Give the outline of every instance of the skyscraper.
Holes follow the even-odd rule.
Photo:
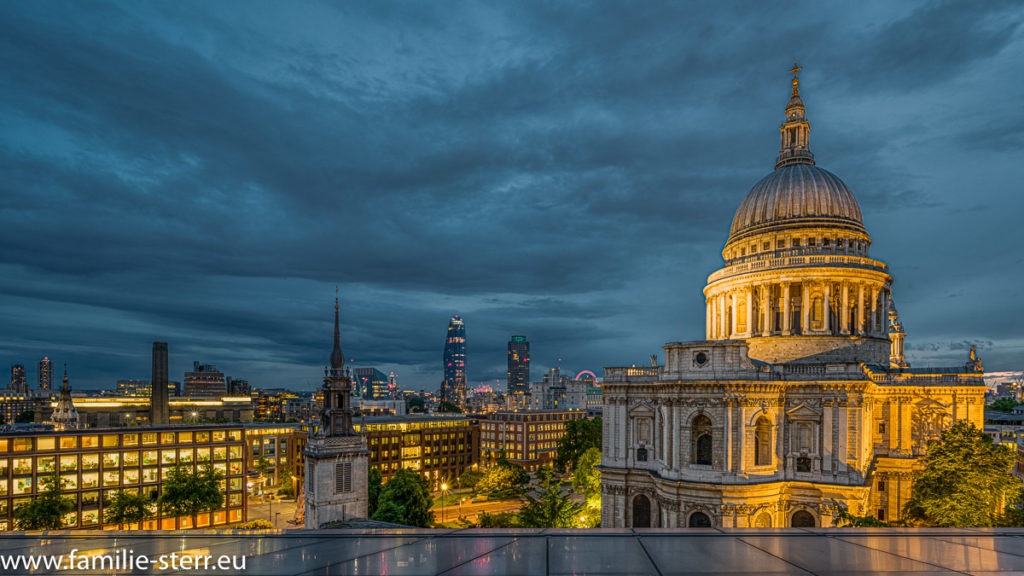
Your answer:
[[[388,397],[387,384],[387,376],[382,372],[372,367],[365,367],[352,369],[352,378],[356,385],[359,396],[365,399],[384,399]]]
[[[38,363],[37,390],[51,390],[53,380],[52,363],[47,356],[42,359]]]
[[[15,364],[11,366],[11,378],[8,389],[23,392],[27,391],[26,373],[23,364]]]
[[[530,364],[529,343],[524,336],[512,336],[508,344],[508,374],[507,393],[519,395],[525,394],[529,390],[530,382]]]
[[[451,318],[448,326],[443,358],[444,379],[441,389],[441,399],[460,407],[464,404],[467,382],[466,359],[466,341],[464,321],[457,315]]]

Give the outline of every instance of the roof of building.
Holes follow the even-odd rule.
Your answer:
[[[3,542],[9,553],[66,555],[76,547],[81,555],[84,543],[99,553],[121,555],[123,550],[153,558],[183,550],[200,550],[216,559],[222,555],[247,557],[244,572],[247,576],[315,574],[523,574],[740,575],[803,575],[860,576],[870,574],[952,575],[969,573],[997,576],[1024,572],[1024,555],[1021,551],[1023,529],[794,529],[597,529],[343,530],[225,531],[199,530],[149,532],[47,531],[45,552],[37,551],[40,533],[18,534],[6,533]]]

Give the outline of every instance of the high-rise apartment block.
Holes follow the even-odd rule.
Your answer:
[[[11,377],[8,389],[23,393],[27,393],[27,386],[26,375],[24,365],[20,364],[15,364],[11,366]]]
[[[460,407],[464,405],[467,385],[466,354],[466,345],[465,322],[457,315],[451,318],[448,326],[443,358],[444,379],[441,389],[441,400]]]
[[[37,390],[51,390],[53,387],[53,370],[52,361],[47,357],[45,357],[38,362],[37,369]]]
[[[511,395],[523,395],[529,391],[530,381],[530,350],[529,343],[525,336],[512,336],[508,344],[507,360],[508,364],[507,379],[507,393]]]

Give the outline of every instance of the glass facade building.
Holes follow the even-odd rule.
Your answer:
[[[452,482],[463,473],[477,465],[480,457],[480,425],[478,420],[466,417],[430,416],[386,416],[362,419],[354,425],[355,429],[366,437],[370,453],[369,465],[379,470],[384,478],[388,478],[400,469],[406,468],[415,470],[428,480],[432,489],[438,489],[442,482]]]
[[[529,392],[530,384],[530,354],[529,343],[525,336],[512,336],[508,344],[508,368],[507,393],[511,395],[523,395]]]
[[[441,391],[441,399],[460,407],[464,406],[467,386],[466,353],[466,342],[465,323],[459,316],[455,316],[449,320],[443,358],[444,380]]]

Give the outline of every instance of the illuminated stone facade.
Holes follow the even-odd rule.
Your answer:
[[[781,147],[775,171],[756,184],[738,208],[722,254],[726,265],[709,277],[706,289],[706,341],[666,343],[664,366],[607,368],[603,387],[604,431],[602,525],[606,527],[751,527],[830,526],[840,504],[856,514],[895,519],[909,496],[912,472],[918,467],[928,441],[957,419],[982,424],[984,386],[980,364],[973,352],[966,366],[951,369],[911,370],[903,355],[903,329],[891,300],[892,279],[886,264],[869,256],[870,240],[855,197],[838,177],[816,166],[809,148],[809,129],[794,67],[793,90],[780,131]]]

